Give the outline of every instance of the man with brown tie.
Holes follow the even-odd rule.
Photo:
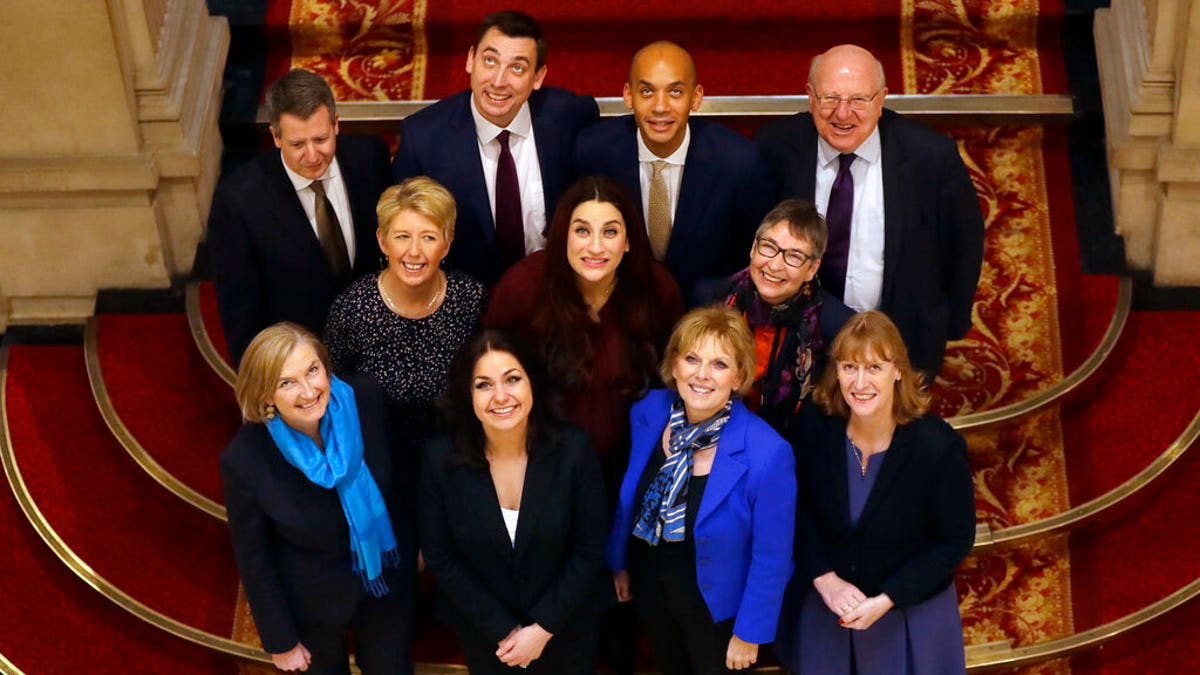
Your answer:
[[[807,87],[810,110],[763,127],[755,138],[782,184],[782,196],[813,201],[826,218],[829,239],[819,273],[824,289],[855,310],[879,309],[892,317],[905,341],[914,366],[932,379],[940,369],[947,340],[962,338],[971,326],[971,311],[983,257],[984,225],[975,189],[953,140],[883,107],[887,91],[882,64],[868,51],[854,45],[839,45],[816,57],[811,65]]]
[[[712,297],[711,288],[745,265],[745,255],[761,218],[774,206],[774,180],[753,142],[722,125],[689,118],[700,108],[704,94],[692,57],[682,46],[661,40],[647,45],[635,53],[623,91],[624,103],[634,114],[602,121],[580,132],[575,148],[575,163],[580,174],[603,174],[620,183],[641,200],[654,256],[665,263],[677,280],[690,304]]]
[[[320,335],[331,301],[354,278],[378,269],[375,207],[379,196],[389,183],[387,147],[376,136],[339,136],[334,95],[323,78],[309,71],[296,68],[272,83],[265,98],[275,150],[263,153],[235,171],[217,187],[208,223],[208,246],[222,324],[230,355],[236,366],[250,340],[264,327],[283,320],[294,321]]]

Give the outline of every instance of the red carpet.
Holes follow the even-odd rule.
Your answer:
[[[12,346],[8,368],[7,407],[13,449],[34,501],[65,542],[99,574],[151,608],[190,625],[219,635],[229,635],[238,579],[225,526],[166,492],[141,471],[112,438],[95,408],[84,370],[82,348]]]
[[[214,286],[212,281],[204,281],[199,284],[199,297],[201,312],[204,322],[205,329],[214,347],[227,363],[231,363],[222,327],[220,322]]]
[[[103,315],[98,318],[98,350],[106,387],[115,409],[134,437],[164,468],[187,485],[219,503],[223,500],[217,462],[220,453],[242,423],[230,388],[201,357],[193,342],[185,316],[181,314],[142,314],[138,315]]]
[[[532,14],[542,24],[549,50],[547,84],[599,96],[619,96],[633,51],[656,39],[673,39],[688,48],[696,59],[701,82],[709,95],[762,95],[803,94],[810,57],[836,44],[852,41],[872,49],[883,62],[892,93],[1055,93],[1065,90],[1065,78],[1057,47],[1062,0],[957,3],[946,0],[857,0],[832,4],[763,0],[751,3],[705,0],[687,3],[650,3],[621,0],[601,4],[536,0],[509,5]],[[339,97],[347,100],[440,98],[465,88],[464,60],[482,16],[500,6],[478,1],[379,0],[372,3],[331,3],[312,0],[270,0],[267,18],[269,34],[282,37],[290,21],[290,36],[272,41],[266,78],[268,82],[293,65],[303,64],[350,84],[344,89],[334,84]],[[1021,74],[1032,62],[1036,74],[1032,79]]]
[[[0,576],[3,580],[3,600],[0,604],[0,652],[28,675],[47,673],[159,673],[192,674],[237,673],[236,666],[228,659],[196,645],[166,635],[113,605],[67,570],[31,528],[7,485],[0,489]],[[23,415],[10,409],[10,422]],[[13,394],[11,378],[8,393]]]

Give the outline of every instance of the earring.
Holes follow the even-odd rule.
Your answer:
[[[276,416],[276,407],[272,404],[267,403],[264,407],[264,416],[267,421],[273,420]]]

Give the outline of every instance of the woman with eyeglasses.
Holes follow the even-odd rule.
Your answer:
[[[821,334],[832,335],[854,313],[829,295],[824,298],[816,275],[827,240],[827,230],[824,220],[811,202],[789,198],[780,203],[765,216],[756,233],[750,252],[750,265],[730,278],[720,296],[726,305],[741,313],[751,328],[754,336],[757,365],[753,384],[743,401],[782,434],[810,390],[821,360],[825,341]]]

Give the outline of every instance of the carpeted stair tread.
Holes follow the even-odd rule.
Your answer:
[[[1078,504],[1093,498],[1123,483],[1156,458],[1183,430],[1200,409],[1200,387],[1193,386],[1200,378],[1200,341],[1195,338],[1200,330],[1200,312],[1133,311],[1114,351],[1101,369],[1064,408],[1062,415],[1071,503]]]
[[[96,572],[139,601],[185,624],[219,635],[230,635],[238,579],[225,526],[163,490],[128,457],[106,428],[94,404],[84,368],[82,348],[72,346],[13,346],[10,350],[7,391],[9,423],[14,452],[33,499],[56,532]],[[180,387],[191,386],[180,379]]]
[[[102,315],[98,317],[98,350],[104,382],[115,410],[132,435],[149,454],[180,481],[219,503],[223,502],[218,466],[218,455],[240,426],[240,415],[231,389],[208,365],[195,347],[185,314]]]
[[[0,650],[12,663],[30,675],[45,673],[116,673],[237,674],[237,666],[226,657],[164,633],[125,612],[98,594],[62,565],[29,524],[7,485],[0,489],[0,575],[3,579],[3,600],[0,604]]]
[[[1100,649],[1083,653],[1072,658],[1071,675],[1126,675],[1135,673],[1143,675],[1176,674],[1200,671],[1200,603],[1195,600],[1174,610],[1167,615],[1103,645]]]

